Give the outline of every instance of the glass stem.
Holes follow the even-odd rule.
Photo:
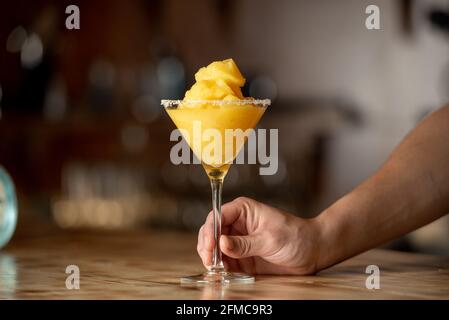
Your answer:
[[[213,253],[213,257],[211,269],[212,272],[221,271],[225,270],[222,261],[222,256],[219,244],[221,233],[221,213],[222,193],[223,179],[211,179],[212,196],[213,218],[214,236],[215,244]]]

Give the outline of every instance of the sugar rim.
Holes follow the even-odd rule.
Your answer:
[[[200,104],[223,105],[257,105],[268,106],[272,103],[270,99],[256,99],[252,100],[248,99],[238,100],[195,100],[191,99],[183,100],[172,100],[162,99],[161,103],[165,108],[170,107],[177,105],[184,104],[189,104],[191,105],[196,104]]]

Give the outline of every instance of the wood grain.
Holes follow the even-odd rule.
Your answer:
[[[313,276],[256,276],[256,283],[248,285],[187,287],[179,285],[179,276],[198,273],[204,270],[196,253],[196,235],[187,233],[146,231],[129,233],[58,233],[46,236],[38,236],[20,237],[0,252],[0,299],[7,299],[449,299],[449,258],[405,253],[383,250],[373,250],[351,259]],[[371,264],[379,265],[381,273],[380,290],[368,290],[365,286],[365,267]],[[80,290],[68,290],[65,285],[66,275],[65,270],[68,265],[77,265],[80,269]]]

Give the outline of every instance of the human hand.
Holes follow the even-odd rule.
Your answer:
[[[320,237],[319,227],[315,219],[302,219],[272,207],[248,198],[241,197],[222,206],[222,234],[220,240],[220,245],[226,270],[243,272],[251,274],[312,274],[317,272],[317,262],[319,257]],[[199,232],[197,250],[205,266],[210,267],[212,263],[212,256],[215,243],[213,233],[213,213],[211,212]]]

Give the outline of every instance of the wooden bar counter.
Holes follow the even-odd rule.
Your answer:
[[[396,252],[378,249],[367,252],[326,270],[314,276],[257,276],[254,285],[185,287],[180,285],[179,276],[198,273],[204,271],[196,252],[196,235],[187,233],[154,231],[136,232],[123,233],[87,232],[79,233],[59,231],[50,235],[25,236],[15,239],[5,248],[0,251],[0,299],[449,299],[449,258]],[[369,275],[365,273],[366,267],[372,264],[380,267],[380,290],[368,290],[364,284]],[[69,275],[65,273],[67,265],[77,265],[80,271],[80,290],[70,290],[66,288],[66,279]]]

